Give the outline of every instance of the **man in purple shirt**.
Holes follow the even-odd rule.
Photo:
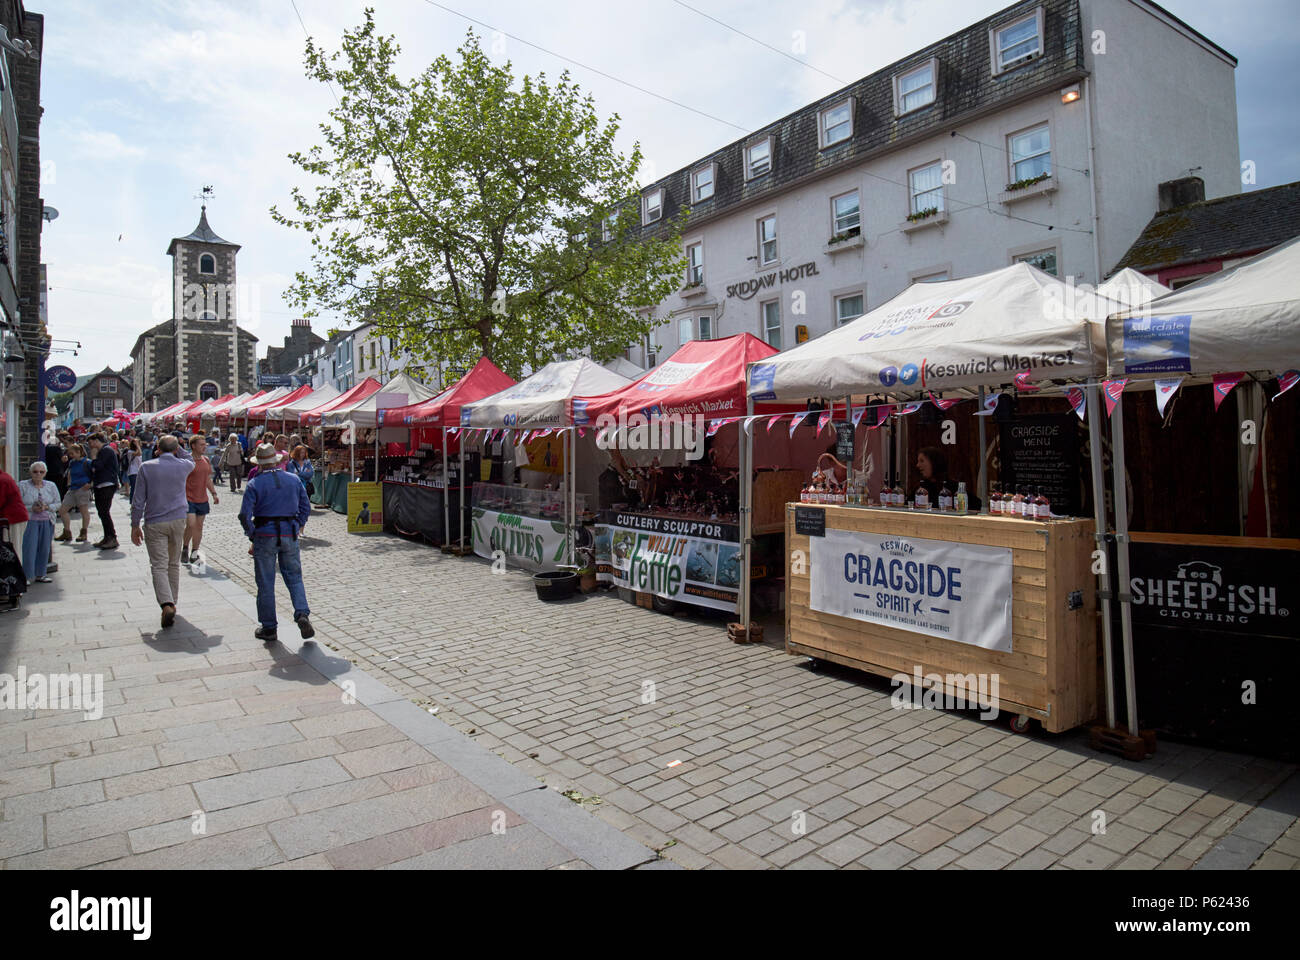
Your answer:
[[[131,513],[132,543],[136,546],[145,545],[149,556],[154,591],[161,608],[161,627],[170,627],[174,622],[180,582],[180,558],[187,518],[186,479],[195,466],[192,460],[178,459],[179,441],[173,436],[162,436],[158,442],[158,457],[142,464],[137,478]]]

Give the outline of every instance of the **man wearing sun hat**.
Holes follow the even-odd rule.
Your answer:
[[[253,545],[259,626],[254,635],[268,644],[277,641],[277,623],[274,591],[277,560],[293,605],[295,621],[304,640],[314,637],[302,575],[298,536],[310,515],[311,507],[305,486],[296,474],[275,468],[280,464],[279,454],[272,444],[262,444],[256,448],[255,460],[260,471],[248,482],[239,515],[240,522]]]

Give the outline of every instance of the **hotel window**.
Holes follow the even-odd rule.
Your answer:
[[[853,294],[837,297],[835,301],[836,311],[836,325],[842,325],[864,314],[864,297],[862,293]]]
[[[768,173],[771,169],[771,137],[745,147],[745,160],[746,180],[753,179]]]
[[[928,165],[909,171],[910,203],[909,213],[915,214],[931,208],[942,211],[944,207],[942,184],[942,163],[937,161]]]
[[[827,148],[850,138],[852,134],[852,99],[842,102],[823,111],[820,115],[820,148]]]
[[[698,331],[700,340],[713,340],[712,317],[708,316],[702,316],[698,318]]]
[[[712,198],[714,190],[715,164],[710,164],[692,173],[692,192],[693,202],[697,203]]]
[[[1042,54],[1043,48],[1043,14],[1041,6],[1032,14],[1008,25],[990,30],[991,59],[995,76],[1020,65]]]
[[[1010,179],[1013,183],[1051,174],[1050,134],[1048,124],[1044,123],[1033,128],[1008,136],[1008,152],[1010,160]]]
[[[759,253],[759,259],[761,264],[773,263],[777,258],[776,219],[775,214],[759,220],[757,224]]]
[[[1055,248],[1014,256],[1013,261],[1026,263],[1044,272],[1054,276],[1058,275],[1057,253]]]
[[[860,202],[858,190],[855,190],[832,198],[833,225],[832,234],[837,235],[860,229]]]
[[[894,85],[895,101],[895,115],[900,116],[933,103],[936,95],[935,77],[936,73],[936,61],[932,59],[920,67],[895,77]]]
[[[684,345],[694,339],[694,332],[693,319],[690,317],[681,317],[679,320],[679,345]]]
[[[662,189],[657,189],[643,196],[643,225],[647,225],[660,219],[662,215],[663,193]]]
[[[782,330],[780,304],[778,300],[762,303],[761,308],[763,321],[764,337],[767,343],[778,350],[782,349]]]
[[[703,284],[703,275],[704,263],[702,242],[692,243],[687,248],[688,267],[687,272],[687,285]]]

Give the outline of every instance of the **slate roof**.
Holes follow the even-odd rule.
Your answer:
[[[239,249],[240,245],[226,240],[216,235],[208,223],[206,216],[206,205],[201,210],[200,220],[195,229],[187,236],[172,239],[167,250],[167,255],[172,255],[175,245],[179,242],[194,242],[229,246]]]
[[[1155,215],[1111,272],[1128,267],[1145,272],[1208,261],[1232,258],[1270,248],[1300,235],[1300,186],[1299,182],[1189,204]]]
[[[692,225],[776,194],[795,184],[859,164],[869,158],[951,129],[969,120],[1049,90],[1055,90],[1086,75],[1079,0],[1022,0],[737,140],[644,188],[638,198],[658,187],[665,189],[662,220],[639,228],[638,236],[654,236],[666,231],[666,223],[689,206]],[[1044,40],[1042,55],[994,77],[990,59],[989,29],[1016,21],[1042,6],[1044,15]],[[894,116],[894,77],[934,58],[937,62],[937,89],[934,103],[899,117]],[[819,118],[822,111],[848,98],[853,100],[853,134],[848,140],[823,150],[819,146]],[[772,140],[772,172],[746,182],[743,148],[771,134]],[[717,163],[713,197],[691,205],[691,173],[711,162]]]

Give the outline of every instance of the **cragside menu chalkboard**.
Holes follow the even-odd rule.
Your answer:
[[[1015,491],[1018,486],[1036,487],[1050,500],[1052,513],[1059,515],[1081,516],[1079,445],[1074,413],[1025,415],[1002,424],[1000,436],[1000,474],[1003,490]]]

